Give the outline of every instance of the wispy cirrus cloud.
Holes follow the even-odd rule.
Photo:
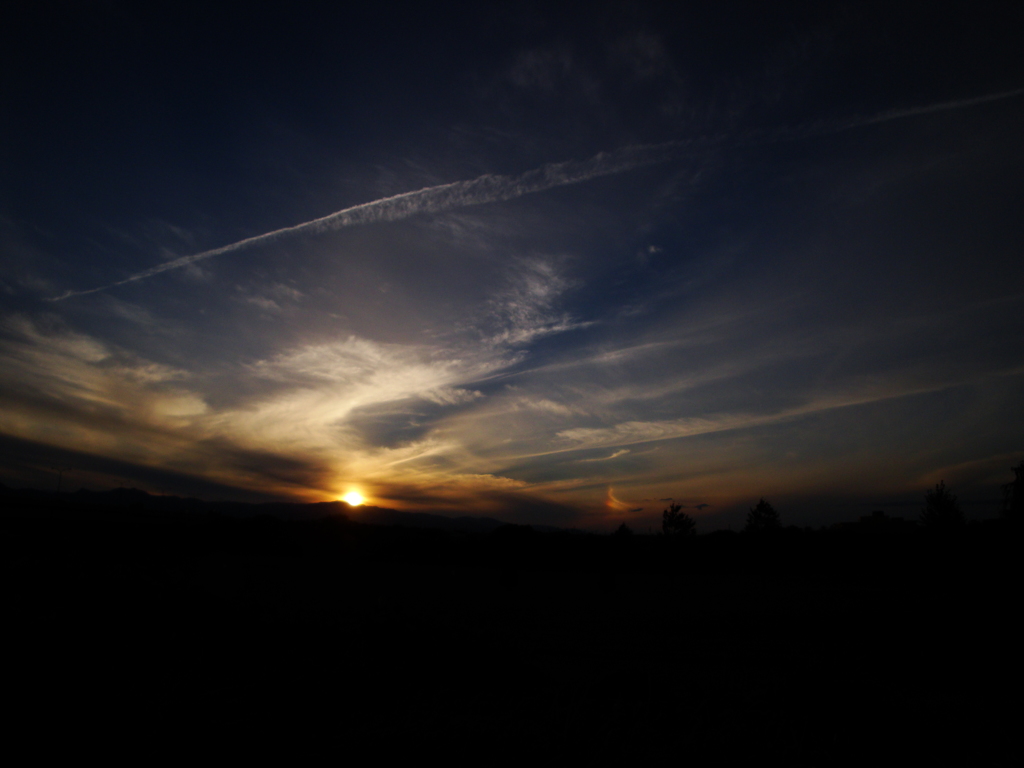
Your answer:
[[[557,450],[578,450],[614,447],[690,437],[728,431],[749,429],[776,424],[830,411],[943,391],[969,383],[969,379],[915,386],[901,386],[895,383],[880,388],[875,386],[861,392],[846,392],[838,391],[828,395],[813,396],[806,403],[772,413],[756,414],[721,413],[707,417],[689,417],[657,421],[625,421],[609,427],[580,427],[562,430],[556,436],[569,444]],[[1000,375],[1018,375],[1018,371],[1010,371]],[[610,459],[624,452],[618,451]]]
[[[514,347],[526,345],[540,337],[586,327],[592,323],[573,318],[568,312],[558,311],[558,302],[572,283],[562,275],[553,260],[538,258],[519,259],[512,268],[505,288],[500,290],[486,302],[482,318],[471,325],[476,327],[488,345]]]
[[[607,456],[577,460],[582,463],[609,461],[619,457],[630,453],[630,449],[620,449]]]
[[[167,461],[197,438],[196,432],[185,432],[209,411],[203,397],[188,385],[188,372],[149,360],[66,327],[58,318],[17,315],[3,319],[0,343],[0,393],[6,405],[0,412],[0,432],[28,440],[56,443],[68,448],[145,461]]]
[[[388,485],[438,489],[428,495],[437,503],[456,505],[464,495],[518,492],[525,483],[471,468],[461,469],[459,439],[431,434],[393,446],[374,445],[354,429],[354,415],[360,408],[412,399],[428,402],[440,410],[463,407],[483,397],[479,392],[458,385],[489,372],[506,362],[500,358],[469,360],[440,356],[438,351],[350,338],[334,344],[308,345],[250,365],[250,374],[275,383],[276,389],[220,409],[207,404],[200,384],[189,372],[144,359],[67,327],[58,318],[14,315],[0,323],[0,395],[6,405],[0,415],[0,433],[41,444],[56,443],[63,448],[133,464],[193,474],[218,483],[276,495],[283,492],[317,499],[354,478],[384,499]]]

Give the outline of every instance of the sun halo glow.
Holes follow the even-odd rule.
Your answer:
[[[353,491],[344,495],[341,499],[351,506],[360,506],[365,502],[365,498],[358,492]]]

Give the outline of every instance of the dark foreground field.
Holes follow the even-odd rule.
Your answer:
[[[327,741],[342,755],[369,744],[377,761],[398,753],[486,763],[513,756],[534,760],[669,760],[704,765],[773,760],[791,765],[894,764],[1009,765],[1019,759],[1018,535],[1002,522],[973,525],[949,535],[932,535],[914,527],[856,527],[840,532],[785,532],[759,538],[721,532],[679,542],[658,537],[541,533],[513,527],[472,534],[353,524],[339,518],[300,522],[149,512],[21,501],[8,494],[0,519],[4,570],[6,743],[31,743],[38,758],[57,748],[109,754],[140,743],[144,760],[212,735],[231,750],[290,740],[297,748]]]

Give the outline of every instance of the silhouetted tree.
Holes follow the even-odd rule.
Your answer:
[[[779,515],[775,509],[762,497],[756,506],[749,511],[744,531],[748,533],[762,533],[781,529],[781,525]]]
[[[1019,465],[1010,469],[1015,473],[1015,480],[1003,486],[1004,494],[1004,500],[1003,515],[1012,520],[1019,522],[1024,518],[1024,460]]]
[[[927,491],[925,499],[927,504],[921,514],[921,522],[930,528],[946,528],[963,525],[966,520],[955,496],[944,484],[944,480],[935,486],[934,491]]]
[[[631,537],[633,534],[633,532],[624,522],[614,531],[613,536],[619,539],[625,539]]]
[[[680,504],[672,503],[669,508],[663,511],[662,528],[662,532],[667,536],[689,536],[695,534],[695,521],[689,516],[681,511],[682,508]]]

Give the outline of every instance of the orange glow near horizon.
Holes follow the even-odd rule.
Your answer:
[[[351,506],[360,506],[365,502],[365,498],[360,493],[352,491],[344,495],[341,499]]]

